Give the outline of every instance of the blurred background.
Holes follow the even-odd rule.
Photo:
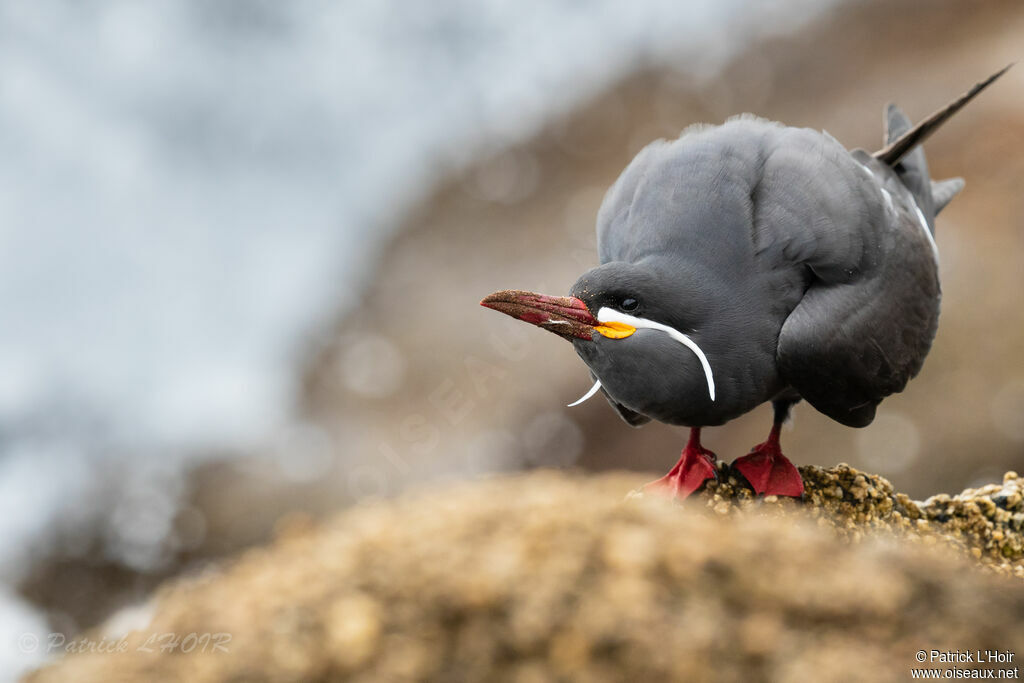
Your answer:
[[[535,467],[665,471],[675,460],[686,434],[663,424],[632,430],[600,399],[565,409],[590,386],[586,369],[564,341],[476,306],[483,294],[508,287],[562,294],[595,260],[594,216],[607,187],[645,143],[745,111],[829,132],[849,147],[880,147],[883,106],[894,99],[917,121],[1005,63],[1020,59],[1024,6],[1015,1],[936,0],[926,11],[914,0],[554,2],[440,0],[436,2],[78,2],[46,0],[33,3],[0,2],[0,582],[0,680],[42,660],[45,648],[26,647],[22,634],[76,633],[114,614],[128,626],[158,582],[265,540],[275,529],[411,486]],[[904,394],[886,400],[869,429],[849,430],[801,405],[784,437],[787,453],[797,464],[850,464],[882,474],[916,498],[993,481],[1024,462],[1024,314],[1019,303],[1024,286],[1024,74],[1018,66],[926,145],[934,177],[964,176],[968,186],[938,221],[945,306],[937,340],[925,368]],[[766,436],[771,412],[763,408],[706,435],[706,444],[730,461]]]

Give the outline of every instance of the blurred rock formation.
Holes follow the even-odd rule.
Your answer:
[[[937,649],[1013,651],[1024,639],[1024,599],[1019,578],[997,577],[952,551],[925,521],[885,528],[887,523],[920,507],[879,479],[842,467],[834,471],[806,470],[808,503],[768,502],[753,506],[742,492],[707,491],[683,507],[648,497],[622,498],[639,480],[636,475],[570,476],[549,471],[456,485],[353,508],[317,528],[294,522],[271,547],[250,551],[221,569],[162,588],[140,630],[127,637],[107,629],[107,642],[124,643],[120,652],[73,654],[27,678],[32,683],[149,680],[202,682],[395,681],[600,681],[643,680],[746,681],[902,681],[920,664],[916,652]],[[963,507],[1020,503],[1021,479],[1009,474],[1003,488],[957,498]],[[103,631],[85,637],[100,643]]]

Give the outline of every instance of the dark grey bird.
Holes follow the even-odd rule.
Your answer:
[[[832,419],[854,428],[869,425],[882,399],[901,390],[920,370],[936,333],[941,302],[934,218],[963,186],[962,179],[931,182],[921,142],[1005,71],[1006,67],[914,127],[895,105],[887,107],[885,147],[876,153],[846,149],[829,134],[743,115],[718,126],[691,126],[677,140],[653,142],[637,155],[607,193],[597,217],[599,265],[581,276],[564,298],[507,289],[487,296],[480,304],[542,327],[571,341],[596,382],[583,400],[600,390],[623,419],[634,427],[653,420],[692,428],[679,462],[665,477],[649,485],[684,498],[717,474],[716,457],[700,445],[700,427],[722,424],[770,400],[774,407],[774,424],[768,439],[731,464],[757,493],[801,497],[804,487],[798,471],[781,452],[778,433],[793,404],[802,399]]]

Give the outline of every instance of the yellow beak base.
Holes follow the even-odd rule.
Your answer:
[[[606,338],[615,339],[620,339],[628,337],[636,331],[636,328],[627,324],[616,322],[607,322],[594,327],[594,330]]]

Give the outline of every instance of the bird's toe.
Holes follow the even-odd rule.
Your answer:
[[[738,458],[730,466],[747,480],[756,494],[763,495],[775,495],[802,498],[804,493],[804,485],[798,470],[779,450],[766,443],[755,447],[749,455]]]

